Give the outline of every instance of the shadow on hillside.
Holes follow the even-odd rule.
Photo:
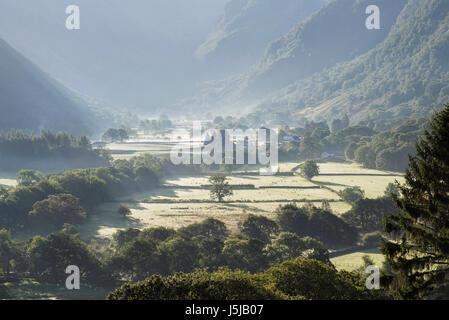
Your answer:
[[[135,228],[140,229],[144,227],[140,220],[132,216],[121,216],[118,212],[119,203],[106,203],[89,212],[87,220],[76,228],[80,231],[82,239],[86,240],[97,237],[111,236],[117,229]],[[132,212],[146,209],[138,203],[126,203]]]

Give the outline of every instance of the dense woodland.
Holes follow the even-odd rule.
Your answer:
[[[239,234],[230,234],[223,222],[211,218],[176,230],[162,227],[140,230],[132,228],[115,232],[112,242],[87,244],[80,240],[79,235],[73,225],[64,225],[61,231],[44,236],[36,236],[25,242],[11,240],[9,232],[2,229],[0,240],[4,253],[1,267],[4,273],[28,275],[40,280],[57,283],[65,278],[64,267],[69,262],[81,265],[83,277],[90,285],[116,286],[126,280],[131,281],[144,280],[152,285],[167,287],[162,294],[155,286],[152,293],[137,285],[126,286],[112,293],[110,299],[176,299],[192,297],[218,299],[222,297],[236,298],[317,299],[358,299],[387,297],[385,292],[370,292],[363,287],[362,273],[337,272],[330,261],[326,243],[334,245],[354,243],[357,239],[356,228],[347,224],[325,209],[316,208],[310,205],[301,208],[293,204],[278,207],[275,221],[262,216],[249,215],[239,225]],[[295,273],[299,276],[294,283],[307,283],[321,274],[328,274],[329,282],[298,287],[291,283]],[[201,292],[202,281],[218,288],[208,292]],[[219,281],[221,276],[235,284],[230,287]],[[193,279],[199,280],[198,287],[190,286]],[[322,290],[335,280],[332,287]],[[267,285],[273,282],[276,286]]]
[[[110,157],[107,151],[102,149],[96,150],[92,149],[91,142],[88,137],[84,136],[76,137],[66,132],[62,132],[54,133],[49,130],[42,130],[39,135],[25,133],[21,130],[12,130],[8,132],[0,132],[0,171],[6,172],[19,170],[23,168],[32,169],[30,168],[52,170],[65,170],[77,168],[83,168],[103,166],[109,165]]]

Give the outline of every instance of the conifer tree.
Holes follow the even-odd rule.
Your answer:
[[[448,297],[449,283],[448,278],[449,272],[449,103],[444,108],[433,116],[431,123],[417,144],[415,157],[410,156],[410,163],[405,175],[405,185],[397,184],[402,196],[392,195],[400,211],[399,214],[387,216],[384,222],[385,231],[391,235],[391,239],[382,242],[382,250],[388,262],[397,276],[398,292],[401,298],[421,298],[430,295],[434,298]]]

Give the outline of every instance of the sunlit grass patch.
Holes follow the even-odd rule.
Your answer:
[[[397,179],[401,184],[404,180],[400,173],[394,173],[383,171],[362,168],[361,165],[354,163],[323,163],[318,165],[320,166],[320,176],[314,177],[313,180],[330,188],[336,191],[340,191],[348,187],[355,186],[360,186],[365,192],[366,197],[371,198],[376,198],[383,195],[386,188],[389,183],[394,183]]]
[[[336,257],[330,259],[335,266],[338,270],[343,270],[352,271],[357,269],[363,266],[363,256],[367,255],[372,259],[376,266],[380,268],[385,260],[384,256],[380,252],[376,247],[372,249],[367,249],[362,251]]]

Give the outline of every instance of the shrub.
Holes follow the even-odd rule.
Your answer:
[[[362,244],[365,246],[375,247],[379,247],[380,245],[380,241],[382,237],[380,231],[375,231],[377,232],[367,233],[362,237]]]

